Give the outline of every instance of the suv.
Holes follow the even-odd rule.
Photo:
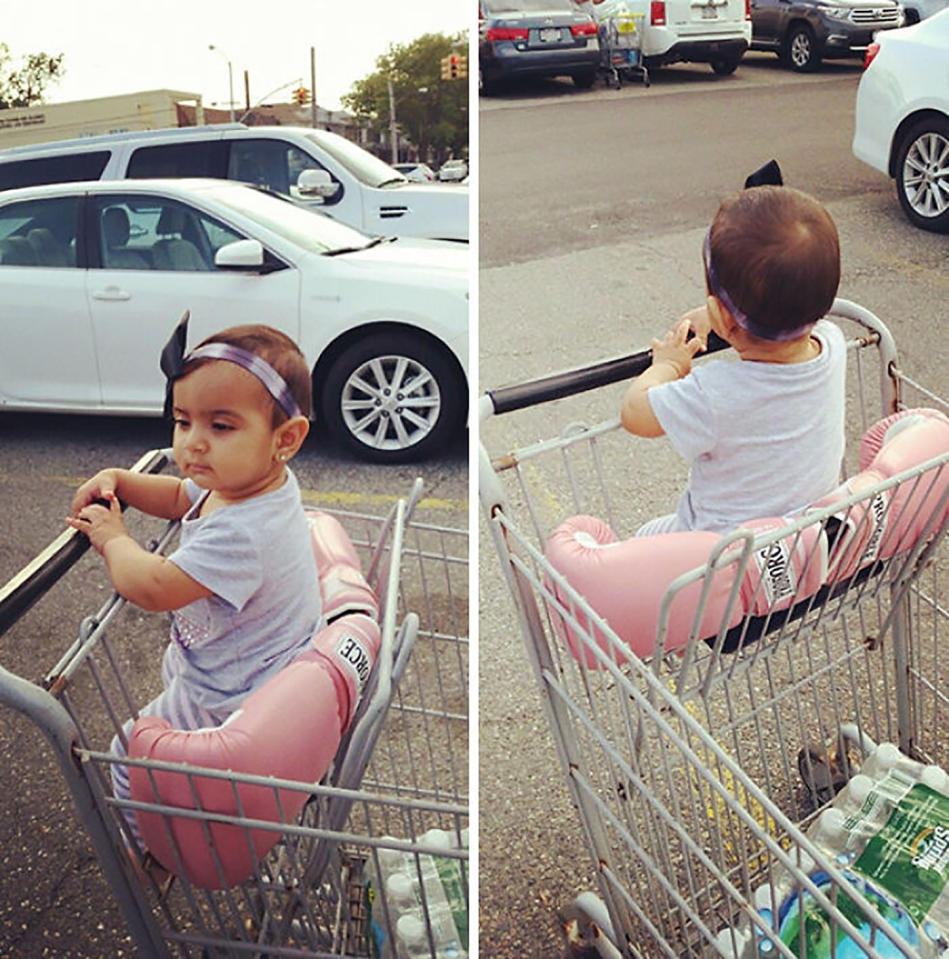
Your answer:
[[[902,27],[904,20],[901,6],[893,0],[874,0],[872,5],[862,0],[750,0],[753,30],[752,49],[774,51],[793,71],[804,72],[816,70],[824,58],[862,57],[877,31]]]
[[[97,136],[0,150],[0,189],[93,179],[134,179],[160,177],[209,177],[242,181],[271,191],[309,209],[316,209],[365,233],[468,241],[468,191],[439,185],[412,183],[392,167],[344,137],[327,131],[300,127],[250,127],[238,123]]]
[[[708,63],[716,74],[727,75],[734,72],[750,44],[752,35],[748,0],[651,0],[645,13],[641,49],[644,65],[650,69],[678,62]]]

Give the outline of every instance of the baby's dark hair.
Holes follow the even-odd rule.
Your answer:
[[[284,379],[302,414],[309,419],[312,409],[312,386],[310,374],[305,357],[293,339],[276,329],[262,324],[249,324],[229,328],[214,334],[203,340],[198,347],[214,343],[228,344],[261,357]],[[272,399],[272,425],[275,429],[289,418],[278,403]],[[199,358],[185,364],[183,375],[188,373],[213,360],[206,358]]]
[[[738,308],[761,330],[778,333],[814,323],[830,310],[840,282],[840,261],[839,240],[835,224],[826,209],[812,196],[790,187],[762,186],[745,190],[723,201],[715,217],[710,232],[711,258],[718,280]]]

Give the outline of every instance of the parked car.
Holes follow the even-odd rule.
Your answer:
[[[248,127],[241,124],[217,125],[115,134],[17,147],[0,151],[0,189],[79,180],[166,177],[214,177],[242,181],[271,190],[308,209],[316,209],[365,233],[468,240],[468,195],[437,184],[414,184],[386,163],[347,139],[331,132],[300,127]]]
[[[735,71],[751,41],[751,29],[748,0],[653,0],[647,5],[644,0],[624,0],[625,5],[634,12],[641,7],[642,21],[641,53],[644,65],[651,70],[678,62],[708,63],[717,75],[729,75]],[[603,0],[602,4],[593,5],[609,9],[611,0]]]
[[[438,180],[444,182],[454,182],[458,183],[463,182],[468,173],[468,165],[466,161],[462,159],[448,159],[440,168],[438,172]]]
[[[409,180],[415,182],[433,182],[436,178],[434,171],[426,163],[400,163],[393,165],[393,169],[404,175]]]
[[[788,67],[797,72],[809,72],[818,69],[823,59],[862,57],[877,32],[901,27],[904,21],[900,5],[894,0],[873,0],[872,4],[864,0],[750,0],[752,27],[752,49],[772,51],[777,54]]]
[[[380,463],[420,458],[443,447],[463,425],[467,403],[467,246],[439,241],[368,236],[254,188],[218,180],[155,180],[72,183],[0,192],[0,313],[4,318],[0,370],[0,407],[8,410],[157,415],[162,411],[163,385],[157,362],[161,348],[184,309],[190,310],[193,342],[230,325],[265,321],[296,339],[312,367],[315,414],[349,450]]]
[[[597,27],[592,17],[575,5],[574,0],[482,0],[479,4],[479,90],[487,94],[495,91],[502,82],[530,76],[570,76],[579,88],[590,88],[595,81],[600,58]]]
[[[949,44],[949,10],[944,10],[913,26],[879,35],[867,54],[867,66],[859,83],[856,100],[853,152],[858,159],[894,179],[900,204],[908,220],[919,228],[938,233],[949,233],[949,75],[947,71]]]

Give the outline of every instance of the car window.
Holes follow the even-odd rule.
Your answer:
[[[387,184],[397,185],[409,181],[391,166],[346,138],[328,131],[314,130],[307,133],[307,138],[327,153],[359,181],[371,187],[377,187]]]
[[[230,149],[228,164],[227,178],[269,190],[276,193],[296,199],[301,198],[296,185],[300,173],[306,170],[325,170],[324,166],[316,159],[297,147],[283,140],[270,138],[266,139],[242,139],[229,141]],[[342,188],[334,196],[322,201],[328,205],[338,202],[342,195]],[[334,182],[340,182],[330,174]]]
[[[134,150],[129,162],[127,178],[194,177],[208,177],[217,178],[223,176],[223,143],[219,140],[168,144],[143,147]]]
[[[122,194],[95,197],[96,234],[102,268],[161,271],[208,272],[216,270],[214,257],[218,249],[226,244],[246,237],[200,210],[179,201],[164,197]]]
[[[250,220],[296,246],[315,253],[328,253],[341,249],[361,248],[370,242],[370,237],[333,219],[328,215],[307,210],[287,201],[260,191],[232,184],[224,184],[209,190],[219,204]]]
[[[99,179],[110,158],[110,151],[83,152],[13,161],[0,164],[0,191],[21,187]]]
[[[46,199],[31,200],[0,206],[0,266],[70,267],[76,265],[76,244],[79,197],[58,197]]]

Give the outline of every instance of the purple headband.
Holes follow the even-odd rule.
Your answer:
[[[245,369],[258,379],[289,418],[303,415],[286,382],[275,369],[260,356],[229,344],[217,342],[208,344],[195,349],[184,357],[182,366],[199,359],[210,359],[231,362]]]
[[[185,356],[185,350],[190,311],[186,310],[161,352],[160,367],[166,378],[164,414],[166,418],[172,417],[172,388],[174,381],[181,377],[188,362],[200,359],[213,359],[231,362],[244,368],[259,380],[288,417],[301,416],[302,412],[285,381],[272,366],[259,356],[250,352],[225,343],[211,343],[200,347]]]
[[[749,334],[758,338],[774,341],[783,341],[795,339],[805,334],[813,327],[814,323],[807,323],[793,329],[776,331],[766,330],[760,327],[742,311],[737,306],[718,278],[711,258],[711,226],[706,235],[703,246],[703,257],[710,290],[726,307],[737,324]]]

